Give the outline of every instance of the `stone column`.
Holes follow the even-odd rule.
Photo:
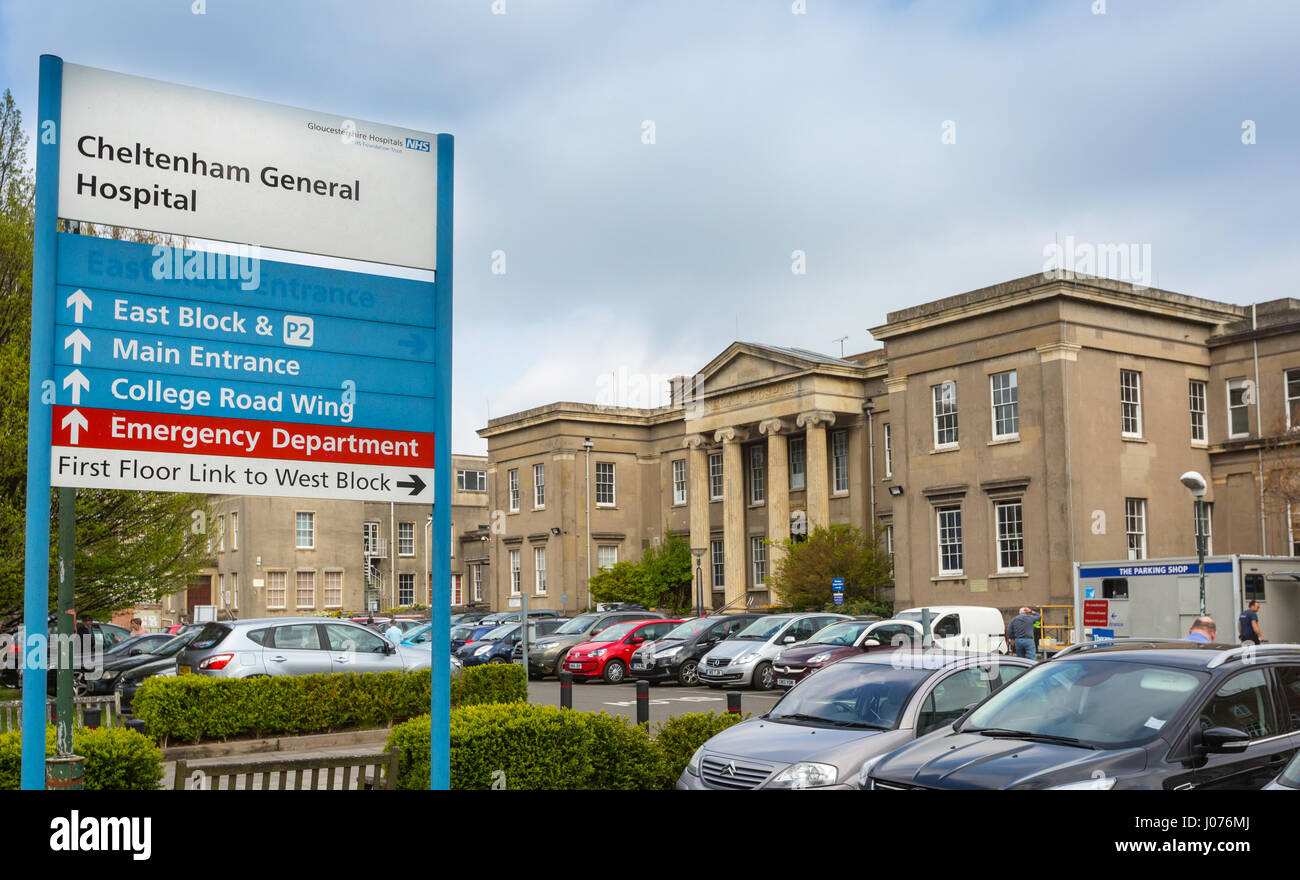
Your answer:
[[[723,444],[724,491],[723,499],[724,519],[724,546],[725,598],[729,609],[743,609],[746,590],[745,506],[744,471],[740,444],[748,437],[747,432],[740,428],[729,427],[715,431],[715,440]]]
[[[768,520],[767,537],[769,542],[767,567],[769,575],[776,570],[777,565],[784,553],[784,548],[779,544],[790,537],[789,473],[787,425],[782,419],[774,418],[760,421],[758,431],[767,436],[767,506]]]
[[[710,534],[708,468],[707,438],[699,433],[685,437],[684,445],[689,450],[688,457],[689,486],[688,490],[690,542],[692,548],[710,549]],[[707,552],[700,562],[704,579],[703,594],[705,608],[712,607],[711,590],[711,558]],[[698,586],[693,583],[692,596]],[[692,568],[692,579],[696,574]]]
[[[808,530],[809,534],[817,527],[829,525],[829,491],[828,452],[826,428],[835,422],[835,413],[823,410],[816,410],[800,414],[795,423],[806,430],[807,474],[806,478]]]

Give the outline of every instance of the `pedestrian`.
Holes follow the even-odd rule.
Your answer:
[[[1217,625],[1210,616],[1200,616],[1195,619],[1184,640],[1205,643],[1214,642],[1217,634]]]
[[[1243,611],[1239,618],[1239,637],[1242,645],[1261,644],[1263,640],[1258,618],[1259,604],[1258,600],[1252,600],[1249,604],[1247,610]]]
[[[129,634],[131,636],[145,635],[149,632],[143,627],[141,618],[136,617],[131,619],[131,626]]]
[[[393,619],[385,632],[385,636],[391,641],[395,643],[400,642],[402,637],[403,631],[397,624],[396,619]]]
[[[1016,656],[1036,661],[1037,657],[1035,625],[1040,621],[1039,615],[1033,613],[1029,607],[1021,607],[1017,616],[1012,619],[1007,628],[1007,638],[1012,641],[1014,650]]]

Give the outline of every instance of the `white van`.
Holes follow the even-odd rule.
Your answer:
[[[1006,625],[999,610],[992,607],[951,605],[947,606],[928,606],[934,646],[944,649],[1006,654],[1008,649],[1005,637]],[[920,624],[922,619],[922,608],[918,607],[897,612],[893,618],[913,621]]]

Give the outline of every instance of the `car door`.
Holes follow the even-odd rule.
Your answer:
[[[322,642],[319,627],[314,623],[298,623],[278,626],[273,628],[269,645],[264,645],[262,653],[264,670],[270,675],[299,675],[329,672],[331,667],[329,654]]]
[[[959,613],[949,613],[941,616],[933,625],[932,630],[933,642],[936,647],[947,649],[955,649],[963,646],[961,637],[962,629]]]
[[[1223,681],[1190,721],[1192,726],[1190,744],[1194,747],[1199,740],[1198,732],[1214,727],[1234,728],[1246,732],[1252,738],[1244,752],[1207,754],[1203,765],[1195,768],[1191,782],[1195,788],[1217,790],[1258,790],[1279,773],[1295,750],[1292,736],[1281,728],[1276,702],[1277,673],[1275,668],[1257,665],[1236,673]]]
[[[916,733],[918,737],[950,724],[963,714],[970,705],[981,701],[991,694],[993,682],[987,669],[979,666],[944,673],[927,685],[928,689],[917,696],[922,700],[917,716]]]
[[[336,623],[323,624],[329,646],[330,671],[337,673],[350,672],[360,673],[401,670],[402,663],[395,659],[398,655],[388,653],[388,642],[378,635],[365,628]]]
[[[805,641],[813,635],[819,627],[817,625],[817,618],[807,617],[805,618],[797,619],[791,623],[775,638],[774,642],[778,647],[778,651],[782,648]]]

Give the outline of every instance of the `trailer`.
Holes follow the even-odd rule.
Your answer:
[[[1134,637],[1184,638],[1200,610],[1200,575],[1197,557],[1074,563],[1075,640]],[[1300,643],[1300,558],[1233,555],[1218,555],[1204,557],[1206,611],[1217,624],[1217,642],[1236,644],[1239,615],[1249,602],[1258,599],[1261,630],[1266,642]]]

